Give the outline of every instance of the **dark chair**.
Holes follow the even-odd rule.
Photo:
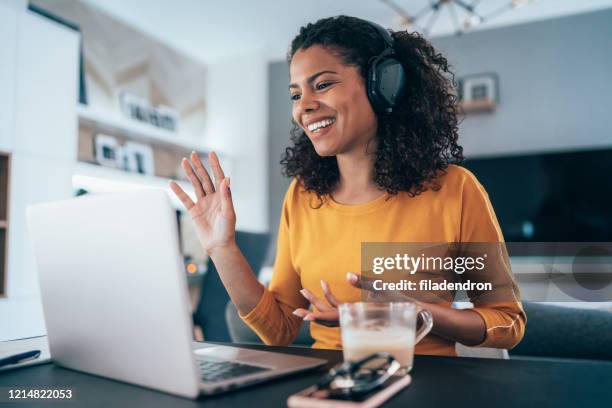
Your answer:
[[[523,306],[527,315],[527,323],[524,338],[516,347],[509,351],[511,358],[523,356],[575,358],[612,360],[612,312],[604,310],[585,309],[528,302],[523,302]]]
[[[193,316],[194,324],[199,326],[202,330],[206,341],[212,341],[229,342],[231,339],[225,319],[225,311],[229,298],[228,294],[224,286],[212,261],[209,259],[207,272],[203,279],[200,297],[197,308]],[[258,273],[262,266],[266,256],[270,239],[270,235],[265,233],[252,233],[236,231],[236,242],[254,272]]]

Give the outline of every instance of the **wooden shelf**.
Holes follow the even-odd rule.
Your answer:
[[[193,135],[172,132],[144,123],[118,116],[113,116],[103,112],[97,111],[85,105],[78,104],[77,111],[79,122],[92,127],[101,132],[105,131],[112,134],[119,133],[133,140],[148,143],[159,144],[183,148],[200,152],[206,152],[201,139]]]
[[[170,179],[133,173],[89,163],[79,162],[75,166],[72,182],[74,188],[82,188],[92,193],[99,193],[130,190],[135,189],[150,188],[161,189],[167,191],[175,208],[183,210],[182,203],[175,197],[169,186]],[[189,182],[182,180],[175,180],[184,190],[193,197],[194,193],[192,186]]]
[[[467,113],[476,112],[489,112],[494,111],[496,106],[496,102],[490,99],[486,99],[487,100],[463,101],[459,102],[459,106],[461,107],[463,111]]]

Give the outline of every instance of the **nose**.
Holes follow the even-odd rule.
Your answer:
[[[299,108],[302,113],[309,113],[314,111],[319,108],[319,103],[317,99],[316,100],[316,95],[311,92],[305,91],[307,92],[303,92],[299,101]]]

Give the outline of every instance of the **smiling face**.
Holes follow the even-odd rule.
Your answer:
[[[305,132],[311,141],[318,155],[323,156],[332,156],[349,153],[359,148],[365,149],[366,143],[375,136],[377,128],[377,119],[367,97],[364,80],[355,66],[345,65],[340,57],[333,52],[319,45],[314,45],[306,49],[300,49],[293,56],[290,67],[291,84],[289,88],[293,105],[292,115],[294,120]]]

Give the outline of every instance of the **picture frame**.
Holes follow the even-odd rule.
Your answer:
[[[466,76],[459,79],[458,84],[458,88],[459,104],[465,113],[473,112],[491,112],[495,110],[499,101],[498,76],[494,73],[483,73]]]
[[[145,175],[153,176],[155,172],[154,157],[154,153],[151,146],[144,144],[132,142],[126,142],[122,149],[122,154],[124,166],[127,171]]]
[[[178,131],[179,114],[177,110],[173,108],[164,105],[160,105],[152,109],[152,113],[150,113],[156,117],[156,122],[151,121],[154,125],[170,131]]]
[[[100,165],[113,168],[121,168],[121,147],[115,137],[103,134],[98,134],[95,138],[95,156],[96,160]]]
[[[138,96],[124,91],[120,91],[119,97],[120,109],[125,116],[131,119],[134,119],[143,122],[148,122],[149,112],[150,107],[147,99]]]
[[[147,99],[124,91],[119,94],[120,111],[127,117],[165,130],[173,132],[178,132],[179,115],[178,111],[171,107],[163,105],[152,107]]]

